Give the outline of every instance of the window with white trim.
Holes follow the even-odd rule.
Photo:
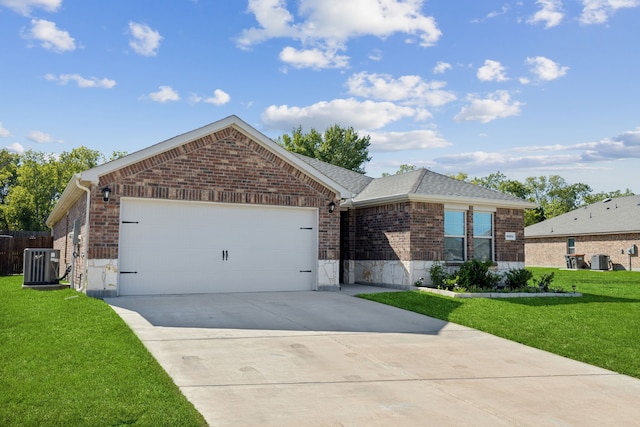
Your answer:
[[[478,260],[485,261],[493,261],[494,247],[494,237],[493,214],[488,212],[473,212],[473,242],[474,250],[473,257]]]
[[[568,238],[567,241],[567,254],[575,254],[575,238]]]
[[[465,238],[466,234],[465,219],[465,211],[445,211],[444,216],[445,261],[465,261]]]

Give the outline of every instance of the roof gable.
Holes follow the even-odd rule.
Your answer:
[[[205,126],[177,136],[153,145],[116,160],[106,163],[74,175],[67,185],[58,202],[47,219],[47,223],[50,227],[61,218],[66,212],[84,193],[83,187],[88,188],[99,183],[101,177],[117,172],[130,166],[141,164],[147,160],[212,134],[220,132],[226,129],[233,129],[241,133],[271,153],[280,158],[318,183],[334,192],[341,198],[349,198],[352,193],[340,184],[311,166],[292,153],[284,149],[275,142],[234,115],[228,117]]]

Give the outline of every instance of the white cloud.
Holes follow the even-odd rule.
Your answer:
[[[248,5],[248,12],[253,13],[261,28],[251,28],[243,30],[241,35],[237,40],[238,47],[247,48],[272,38],[285,37],[289,37],[296,38],[298,31],[293,25],[294,17],[286,8],[286,4],[285,0],[249,0]]]
[[[537,0],[536,3],[541,6],[541,9],[536,12],[527,22],[533,24],[544,23],[546,29],[558,26],[564,17],[564,13],[562,11],[562,0]]]
[[[286,105],[271,105],[262,113],[261,118],[266,127],[288,131],[299,126],[307,130],[312,128],[319,129],[324,129],[337,123],[346,126],[350,126],[356,129],[379,129],[390,123],[409,117],[420,118],[420,111],[412,108],[400,106],[390,102],[359,101],[352,98],[346,99],[337,99],[327,102],[320,102],[304,107],[290,107]]]
[[[46,74],[45,79],[49,81],[53,81],[57,82],[62,85],[66,85],[70,82],[75,82],[79,88],[102,88],[111,89],[116,85],[116,81],[110,79],[104,78],[100,79],[100,78],[93,77],[87,78],[83,77],[78,74],[62,74],[58,76],[51,74]]]
[[[56,12],[61,5],[62,0],[0,0],[0,5],[7,7],[23,15],[28,16],[32,9],[41,8],[48,12]]]
[[[164,103],[172,101],[176,101],[180,100],[179,94],[173,89],[169,86],[159,86],[159,90],[157,92],[153,92],[142,98],[146,98],[150,99],[155,102]]]
[[[632,8],[640,6],[640,0],[582,0],[583,8],[580,18],[580,22],[584,24],[599,24],[606,23],[611,16],[619,9],[624,8]]]
[[[433,159],[434,163],[446,170],[451,170],[455,171],[464,170],[468,173],[475,171],[494,171],[498,170],[503,171],[521,171],[527,169],[535,170],[537,173],[544,168],[548,168],[553,166],[555,171],[562,166],[569,165],[574,168],[580,159],[579,155],[558,155],[548,156],[544,155],[532,156],[519,156],[503,152],[491,152],[477,151],[444,156]]]
[[[137,53],[144,56],[156,56],[160,42],[163,38],[158,32],[150,28],[148,25],[134,22],[129,22],[129,30],[133,38],[129,40],[129,46]]]
[[[512,100],[508,91],[501,90],[493,93],[483,99],[478,98],[473,95],[468,97],[470,104],[462,109],[454,118],[455,121],[479,121],[483,123],[487,123],[496,119],[519,115],[522,107],[524,104],[518,101]]]
[[[189,99],[193,102],[198,103],[202,102],[209,103],[220,106],[228,103],[231,99],[230,95],[219,89],[214,90],[214,96],[205,98],[197,95],[194,95]]]
[[[530,66],[530,70],[538,80],[549,81],[565,76],[570,67],[565,66],[561,66],[557,63],[545,57],[539,56],[531,58],[527,58],[526,63]]]
[[[491,81],[495,81],[500,82],[508,80],[506,76],[505,69],[500,62],[492,60],[485,60],[484,65],[478,69],[477,74],[478,80],[486,82]]]
[[[347,82],[347,86],[351,95],[379,100],[396,102],[397,101],[410,105],[429,106],[441,106],[456,99],[454,94],[443,89],[447,83],[439,81],[425,82],[420,76],[412,75],[401,76],[396,79],[387,74],[381,74],[362,72],[352,75]]]
[[[373,61],[377,61],[375,62],[382,60],[383,56],[382,51],[378,49],[374,49],[369,55],[368,58]]]
[[[500,10],[493,11],[488,14],[486,18],[490,19],[503,15],[509,12],[511,8],[508,4],[504,4]]]
[[[0,137],[7,137],[11,136],[11,134],[7,129],[3,127],[2,122],[0,122]]]
[[[640,127],[635,130],[624,132],[612,138],[606,138],[601,141],[576,145],[575,148],[579,148],[584,150],[582,157],[582,161],[594,161],[619,159],[640,158]]]
[[[17,142],[15,142],[5,147],[8,151],[13,152],[20,154],[24,154],[25,150],[23,146],[19,143]]]
[[[371,150],[380,152],[387,151],[417,150],[421,150],[447,147],[453,145],[448,141],[435,130],[426,129],[404,132],[369,132],[371,146]]]
[[[34,142],[39,143],[50,143],[54,142],[61,143],[64,141],[54,139],[51,135],[40,131],[31,131],[28,135],[28,139]]]
[[[582,175],[587,170],[594,170],[598,168],[604,168],[603,162],[640,158],[640,126],[634,130],[623,132],[613,138],[605,138],[599,141],[566,145],[531,146],[517,147],[507,151],[499,152],[490,152],[478,151],[448,155],[433,159],[433,163],[446,170],[458,171],[463,170],[469,173],[476,171],[487,171],[491,172],[495,170],[521,172],[525,170],[531,170],[538,174],[542,171],[548,171],[554,173],[561,171],[573,171],[578,170]]]
[[[308,68],[318,69],[335,68],[344,68],[348,66],[349,56],[338,55],[336,49],[326,49],[324,50],[316,48],[299,50],[288,46],[283,49],[279,55],[279,59],[283,62],[297,69]]]
[[[433,70],[434,75],[435,74],[440,74],[444,73],[448,70],[452,69],[452,65],[448,63],[440,61],[439,60]]]
[[[38,40],[45,49],[51,50],[60,53],[67,51],[72,51],[76,49],[75,40],[68,32],[58,29],[55,23],[53,22],[42,19],[33,19],[31,22],[31,28],[29,33],[23,35],[24,38],[29,39]]]
[[[243,30],[236,41],[239,48],[246,49],[272,38],[288,38],[302,42],[302,49],[296,50],[289,49],[281,55],[302,67],[307,63],[317,68],[318,60],[302,59],[300,53],[313,53],[314,57],[321,57],[335,58],[337,50],[344,50],[346,42],[350,39],[365,36],[385,38],[397,33],[409,34],[422,46],[426,47],[434,45],[442,35],[433,17],[425,16],[422,12],[424,0],[363,0],[355,1],[333,0],[303,0],[296,2],[297,12],[288,11],[286,0],[249,0],[248,11],[255,16],[259,26]],[[346,57],[340,57],[340,61],[330,62],[335,66],[346,66]],[[329,52],[319,56],[315,50],[324,50]]]

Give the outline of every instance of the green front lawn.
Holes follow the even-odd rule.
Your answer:
[[[0,426],[202,426],[207,424],[129,328],[107,304],[100,300],[89,298],[72,290],[44,291],[22,290],[22,276],[0,277]]]
[[[497,299],[462,299],[445,297],[419,291],[360,295],[364,298],[467,326],[534,347],[624,374],[640,378],[640,273],[621,271],[598,272],[589,270],[571,271],[554,269],[530,268],[536,277],[553,271],[556,275],[552,286],[570,291],[573,284],[584,297],[535,298]]]

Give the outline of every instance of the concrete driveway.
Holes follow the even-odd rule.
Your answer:
[[[640,425],[640,380],[635,379],[537,350],[465,327],[353,297],[354,293],[380,289],[363,287],[345,287],[342,292],[245,293],[177,296],[121,297],[106,300],[134,331],[211,426],[513,426],[565,426]]]

